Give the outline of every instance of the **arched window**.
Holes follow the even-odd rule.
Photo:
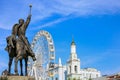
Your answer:
[[[69,70],[71,74],[71,66],[69,66]]]
[[[75,66],[74,69],[75,73],[77,73],[77,66]]]

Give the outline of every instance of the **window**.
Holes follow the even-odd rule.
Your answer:
[[[74,69],[75,73],[77,73],[77,66],[75,66]]]
[[[98,77],[98,74],[96,74],[96,77]]]
[[[55,80],[58,80],[58,78],[55,78]]]
[[[71,66],[69,66],[69,70],[71,74]]]

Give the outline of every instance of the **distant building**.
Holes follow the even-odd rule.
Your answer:
[[[107,80],[120,80],[120,73],[112,75],[109,76],[106,76]]]
[[[51,68],[49,71],[49,80],[89,80],[93,78],[97,78],[101,76],[100,70],[99,72],[97,69],[93,68],[89,68],[81,69],[80,66],[80,60],[77,56],[76,49],[76,45],[74,41],[74,39],[71,44],[71,50],[70,57],[67,62],[66,65],[62,65],[60,57],[59,59],[59,63],[54,65],[54,68]]]
[[[117,74],[109,75],[108,75],[97,78],[93,78],[92,80],[120,80],[120,73]]]

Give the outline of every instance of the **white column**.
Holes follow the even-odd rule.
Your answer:
[[[61,59],[62,58],[59,58],[59,62],[58,65],[61,66],[62,66]]]

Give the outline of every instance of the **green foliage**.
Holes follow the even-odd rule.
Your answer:
[[[89,80],[92,80],[90,77]]]
[[[73,80],[76,80],[76,78],[73,78]]]
[[[68,80],[71,80],[69,77]]]
[[[80,78],[76,79],[77,78],[69,78],[71,77],[67,78],[67,80],[82,80]]]

